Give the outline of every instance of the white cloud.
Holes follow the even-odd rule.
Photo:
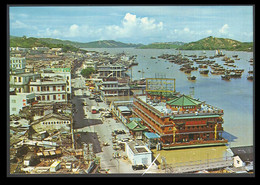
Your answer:
[[[84,38],[84,37],[90,39],[90,38],[103,40],[110,39],[116,40],[117,39],[135,38],[135,39],[154,36],[159,35],[163,29],[163,22],[156,22],[156,20],[152,18],[144,17],[138,17],[135,15],[127,12],[119,24],[120,25],[114,25],[116,24],[106,26],[98,27],[99,28],[87,24],[83,25],[73,24],[64,28],[47,28],[38,32],[38,36],[44,37],[77,38],[79,37]]]
[[[183,31],[186,32],[190,32],[190,29],[188,28],[184,28]]]
[[[212,35],[213,31],[211,30],[194,30],[187,27],[186,27],[182,29],[174,29],[170,31],[169,32],[166,37],[170,41],[181,41],[185,42],[196,41],[202,38],[208,37],[208,36]]]
[[[74,24],[70,26],[68,36],[73,37],[79,36],[80,32],[79,30],[79,26],[75,24]]]
[[[229,25],[228,24],[224,24],[219,30],[220,33],[222,34],[226,34],[229,28]]]
[[[103,37],[108,37],[106,38],[112,37],[113,39],[120,38],[127,38],[135,36],[135,37],[142,36],[147,36],[157,34],[163,29],[163,22],[156,23],[156,20],[152,18],[144,17],[136,17],[136,15],[130,13],[126,13],[122,21],[122,25],[113,25],[107,26],[103,29],[104,33]]]

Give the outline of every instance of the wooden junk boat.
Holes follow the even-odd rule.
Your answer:
[[[196,80],[196,76],[191,76],[187,77],[188,79],[189,80]]]
[[[200,72],[200,74],[208,74],[209,72],[209,70],[202,70],[198,72]]]

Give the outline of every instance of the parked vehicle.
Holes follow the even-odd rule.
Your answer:
[[[97,112],[97,108],[94,106],[91,107],[91,112],[92,114],[96,114]]]
[[[147,169],[147,166],[143,164],[138,164],[140,165],[132,165],[132,169],[134,170],[138,170]]]

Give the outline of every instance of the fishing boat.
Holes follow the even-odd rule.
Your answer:
[[[230,72],[229,75],[231,78],[241,78],[242,74],[243,73],[235,72]]]
[[[252,81],[253,79],[253,75],[249,75],[247,76],[247,80],[248,80]]]
[[[219,50],[216,50],[215,57],[221,57],[226,55],[224,54],[223,53],[223,52]]]
[[[230,80],[231,78],[229,75],[225,74],[226,75],[221,75],[221,79],[224,80]]]
[[[157,58],[153,56],[149,57],[152,59],[156,59]]]
[[[199,70],[200,74],[208,74],[209,72],[209,70],[200,70],[200,72]]]
[[[201,64],[200,63],[199,68],[207,68],[209,66]]]
[[[196,76],[191,76],[187,77],[188,79],[189,80],[196,80]]]
[[[191,73],[192,70],[191,69],[187,69],[183,72],[185,73],[189,73],[187,74]]]

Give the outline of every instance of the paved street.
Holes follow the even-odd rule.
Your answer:
[[[102,120],[100,116],[100,113],[96,114],[92,114],[90,108],[93,105],[99,108],[101,107],[105,109],[110,108],[103,102],[98,103],[94,100],[90,100],[88,97],[84,96],[84,92],[90,93],[86,87],[84,78],[80,77],[73,80],[74,92],[74,96],[71,103],[75,104],[74,111],[74,126],[75,140],[77,144],[77,147],[81,147],[82,142],[87,143],[93,143],[93,150],[97,157],[100,157],[101,169],[106,170],[110,173],[142,173],[146,170],[139,170],[135,171],[132,169],[132,165],[129,160],[121,158],[114,159],[112,154],[116,152],[113,148],[112,137],[111,133],[115,130],[125,130],[126,134],[121,134],[116,137],[119,138],[131,138],[127,128],[120,122],[118,122],[112,118],[106,118]],[[149,172],[151,173],[154,171],[158,172],[156,166],[153,166]],[[121,156],[125,155],[126,156],[125,152],[120,150],[119,152]],[[103,143],[109,143],[109,146],[103,146]],[[83,102],[87,102],[87,106],[83,106]]]

